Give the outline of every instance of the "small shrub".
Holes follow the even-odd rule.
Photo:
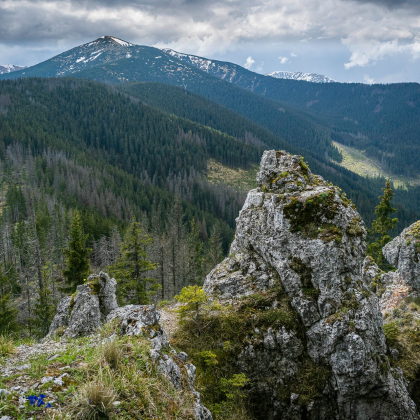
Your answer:
[[[16,349],[13,340],[9,337],[4,335],[0,335],[0,357],[6,357],[14,353],[15,353]]]
[[[384,323],[383,328],[388,346],[392,346],[396,344],[398,339],[399,333],[397,325],[394,323],[388,323],[390,324],[385,324]]]

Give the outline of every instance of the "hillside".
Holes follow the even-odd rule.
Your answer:
[[[418,140],[420,108],[420,89],[418,84],[410,83],[383,85],[375,85],[336,83],[315,83],[264,76],[246,69],[236,64],[203,58],[193,59],[183,53],[175,53],[176,57],[232,84],[278,102],[297,107],[303,112],[310,112],[317,123],[333,131],[331,135],[332,139],[346,145],[353,146],[366,151],[367,155],[378,160],[390,171],[402,175],[420,174],[419,160],[420,146]],[[204,67],[199,63],[209,63]]]
[[[104,36],[92,42],[82,45],[35,66],[16,72],[0,75],[0,79],[36,76],[49,77],[71,75],[116,84],[133,81],[159,82],[179,86],[212,100],[262,125],[291,144],[295,144],[322,156],[326,154],[340,163],[341,156],[330,140],[366,151],[367,156],[376,160],[393,174],[409,176],[419,173],[419,146],[417,138],[419,128],[419,89],[417,84],[368,85],[337,83],[315,83],[260,75],[235,64],[176,52],[135,45],[111,36]],[[242,89],[233,89],[228,85],[234,85]],[[271,100],[262,101],[261,96]],[[246,94],[245,89],[255,95]]]

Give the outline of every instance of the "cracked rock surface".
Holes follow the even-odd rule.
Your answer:
[[[312,173],[301,157],[271,150],[264,152],[257,178],[258,188],[250,191],[237,220],[235,238],[231,246],[230,255],[207,276],[204,287],[209,294],[223,302],[233,302],[247,295],[266,292],[278,281],[300,321],[299,335],[284,328],[278,331],[270,330],[250,335],[237,362],[251,379],[259,399],[267,404],[266,419],[347,419],[351,420],[384,419],[418,419],[417,409],[408,394],[406,384],[400,372],[390,367],[382,324],[379,299],[369,286],[369,275],[363,272],[366,229],[356,209],[340,190]],[[329,372],[324,388],[313,401],[304,401],[297,392],[289,392],[288,383],[305,371],[304,363],[323,367]]]

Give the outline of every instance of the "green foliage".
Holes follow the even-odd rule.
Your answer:
[[[15,351],[15,345],[11,337],[7,335],[1,334],[0,337],[0,358],[6,357],[14,353]]]
[[[396,209],[392,207],[391,203],[394,193],[388,180],[384,188],[382,188],[384,195],[379,197],[380,201],[379,205],[375,208],[375,215],[378,217],[373,221],[371,230],[369,232],[370,236],[374,239],[368,244],[366,253],[374,258],[375,261],[380,268],[384,270],[392,268],[386,261],[382,253],[383,247],[392,239],[389,235],[389,231],[393,229],[398,222],[398,218],[390,218],[389,214],[396,212]]]
[[[393,346],[397,343],[399,334],[398,327],[396,323],[390,323],[388,324],[384,324],[383,327],[384,332],[385,336],[388,346]]]
[[[174,345],[186,352],[197,367],[197,387],[202,390],[204,404],[210,408],[216,420],[223,419],[249,419],[253,417],[250,407],[254,403],[249,397],[248,389],[254,385],[247,380],[245,372],[239,370],[236,360],[251,336],[255,335],[255,331],[262,333],[269,328],[276,330],[284,327],[295,332],[297,336],[302,337],[302,332],[299,317],[291,306],[286,294],[278,283],[265,293],[259,293],[244,297],[236,305],[219,307],[209,311],[201,311],[202,321],[205,326],[199,336],[195,323],[191,318],[197,311],[195,301],[201,306],[209,301],[202,290],[190,288],[184,291],[186,302],[191,301],[189,316],[183,319],[173,341]],[[261,412],[256,414],[257,419],[264,415]],[[273,306],[274,301],[278,303]]]
[[[33,317],[30,321],[33,325],[33,329],[35,330],[37,335],[42,338],[47,334],[52,321],[56,312],[56,303],[49,288],[45,287],[38,290],[38,296],[33,309]]]
[[[206,258],[207,272],[213,269],[216,265],[222,261],[223,257],[223,246],[220,228],[217,223],[213,228],[212,232],[209,239],[206,254]]]
[[[179,316],[180,323],[183,324],[188,323],[192,328],[192,332],[197,335],[200,336],[205,328],[209,327],[210,323],[208,319],[206,319],[206,314],[213,310],[220,309],[220,305],[211,302],[205,291],[200,286],[194,285],[192,286],[184,287],[179,294],[173,298],[182,304],[176,310]]]
[[[336,226],[324,222],[325,218],[330,220],[334,218],[337,211],[337,204],[334,202],[335,190],[331,189],[328,193],[322,193],[314,197],[310,197],[303,204],[295,197],[290,197],[290,203],[286,205],[283,210],[285,216],[290,220],[292,232],[301,232],[308,237],[314,239],[320,235],[320,239],[328,242],[331,240],[341,241],[342,233]]]
[[[75,209],[69,229],[70,239],[68,244],[68,248],[63,249],[66,259],[66,267],[63,273],[66,285],[61,288],[68,293],[74,292],[77,286],[83,284],[84,280],[90,273],[90,262],[89,257],[93,249],[85,247],[88,236],[83,233],[83,227],[80,215],[80,213]]]
[[[140,304],[145,304],[149,303],[149,296],[155,293],[159,286],[156,279],[147,276],[147,273],[156,269],[157,264],[151,262],[146,251],[146,246],[152,242],[152,238],[143,234],[140,223],[134,219],[126,232],[122,246],[121,254],[115,263],[109,269],[112,274],[117,278],[119,294],[128,299],[132,291],[136,292],[134,301]]]
[[[0,334],[10,333],[16,330],[18,326],[16,320],[17,315],[18,311],[12,306],[10,301],[12,288],[10,281],[9,283],[8,275],[4,272],[3,268],[3,264],[0,264]]]
[[[199,235],[200,235],[196,222],[193,218],[190,223],[190,231],[187,238],[188,256],[189,254],[187,271],[185,277],[185,282],[190,285],[195,284],[199,285],[203,283],[203,243],[200,239]]]

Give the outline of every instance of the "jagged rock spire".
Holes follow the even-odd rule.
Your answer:
[[[283,151],[265,151],[257,177],[258,188],[250,191],[237,220],[237,228],[229,256],[207,276],[204,287],[209,294],[223,301],[235,301],[246,295],[266,292],[274,287],[281,287],[300,321],[303,334],[299,337],[285,326],[277,332],[271,328],[264,332],[249,334],[249,344],[244,343],[244,350],[238,357],[237,364],[243,368],[271,405],[267,418],[297,419],[302,418],[318,419],[335,418],[354,420],[375,418],[386,419],[417,419],[416,407],[409,396],[403,379],[390,368],[382,325],[382,317],[377,296],[371,291],[363,276],[362,269],[366,246],[365,241],[366,231],[365,226],[354,206],[339,189],[313,174],[300,156],[293,156]],[[298,396],[285,401],[278,397],[292,376],[302,369],[302,361],[307,356],[311,361],[330,370],[330,376],[322,397],[304,406],[298,404]],[[270,358],[270,380],[262,362]],[[275,382],[264,388],[264,381],[273,380],[274,375]]]

